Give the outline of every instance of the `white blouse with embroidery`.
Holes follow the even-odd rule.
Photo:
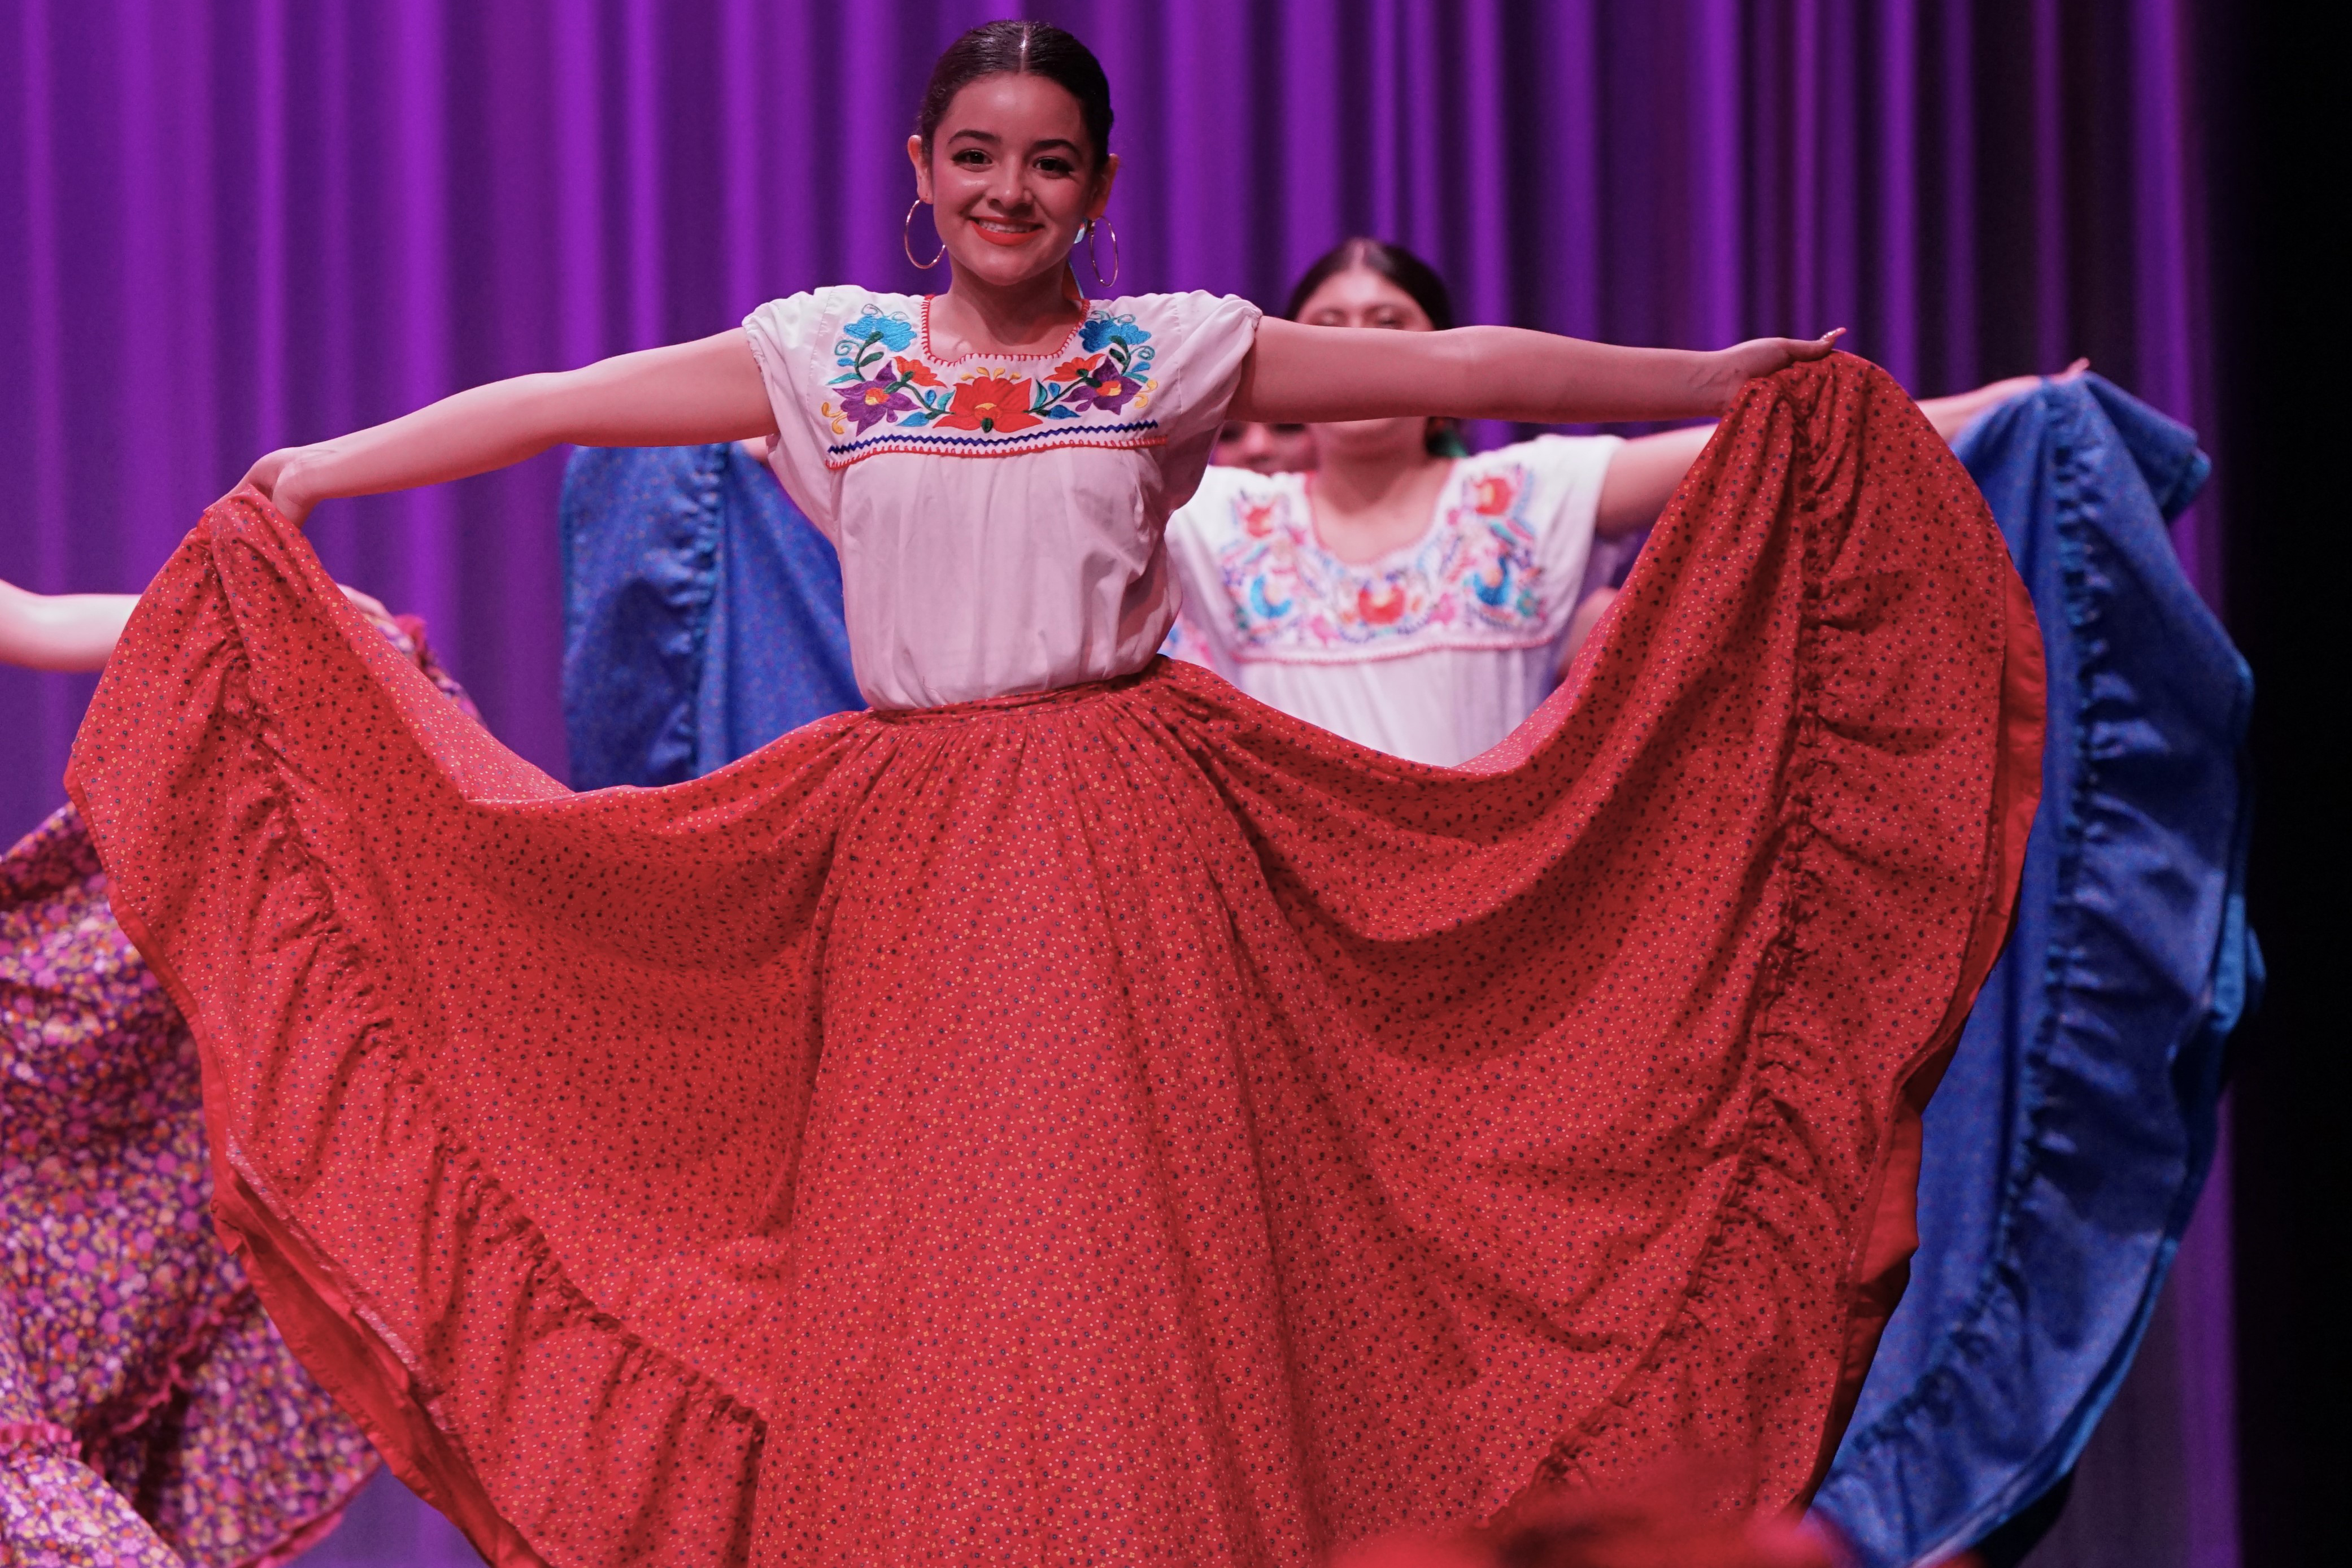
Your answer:
[[[1454,766],[1499,742],[1555,688],[1563,638],[1579,599],[1622,563],[1627,549],[1594,546],[1597,502],[1618,438],[1546,437],[1456,461],[1423,539],[1369,563],[1348,563],[1322,547],[1314,526],[1307,475],[1213,468],[1168,526],[1169,549],[1186,588],[1185,623],[1209,643],[1209,663],[1258,700],[1369,746],[1416,761]]]
[[[1167,519],[1199,484],[1261,315],[1248,301],[1202,293],[1142,296],[1095,302],[1064,343],[1047,354],[939,356],[930,347],[928,299],[838,286],[769,302],[744,323],[779,425],[770,463],[794,502],[839,548],[852,665],[862,694],[877,709],[919,708],[1073,685],[1132,673],[1149,664],[1171,627],[1180,599],[1162,541]]]

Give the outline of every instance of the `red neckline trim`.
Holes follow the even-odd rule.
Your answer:
[[[1079,337],[1090,315],[1093,303],[1079,293],[1077,301],[1082,307],[1081,316],[1056,348],[1041,353],[1027,353],[975,352],[950,358],[940,355],[932,346],[930,329],[931,306],[936,296],[922,295],[919,349],[925,358],[936,364],[956,364],[977,359],[994,361],[1041,361],[1055,359],[1066,355]]]

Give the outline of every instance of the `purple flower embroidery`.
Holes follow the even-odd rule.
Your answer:
[[[848,383],[838,388],[839,403],[845,416],[863,433],[877,423],[893,421],[898,415],[916,409],[917,401],[903,390],[898,378],[878,377]]]
[[[1106,374],[1087,385],[1087,400],[1093,407],[1115,414],[1122,411],[1127,403],[1144,389],[1144,381],[1131,374]]]

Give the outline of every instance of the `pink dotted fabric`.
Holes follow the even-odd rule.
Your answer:
[[[1919,1107],[2002,936],[2038,783],[2041,653],[2030,609],[1974,487],[1890,379],[1843,355],[1750,388],[1667,515],[1578,678],[1501,748],[1458,772],[1401,763],[1285,718],[1190,665],[1035,697],[826,719],[691,784],[574,795],[495,744],[349,614],[303,542],[249,491],[215,506],[145,598],[81,731],[71,782],[99,833],[124,921],[173,985],[205,1052],[223,1224],[250,1248],[256,1282],[299,1350],[410,1478],[500,1563],[1308,1564],[1352,1539],[1477,1521],[1530,1489],[1610,1480],[1675,1450],[1744,1454],[1755,1505],[1804,1495],[1834,1443],[1907,1256]]]
[[[196,1048],[177,1012],[108,910],[106,878],[79,814],[68,805],[0,858],[0,1564],[168,1567],[282,1562],[324,1532],[377,1461],[364,1437],[289,1353],[214,1230]],[[378,629],[461,704],[465,696],[425,651],[416,622],[378,622]]]

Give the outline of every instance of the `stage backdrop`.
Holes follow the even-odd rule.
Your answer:
[[[920,288],[899,239],[911,179],[901,147],[929,60],[957,30],[1016,6],[885,0],[9,0],[0,27],[0,460],[17,497],[0,532],[0,576],[39,590],[134,590],[259,452],[381,420],[469,384],[721,330],[765,298],[832,281]],[[1713,347],[1750,334],[1852,327],[1851,343],[1925,395],[2090,354],[2102,371],[2168,413],[2210,429],[2189,0],[1169,0],[1036,1],[1099,51],[1116,89],[1119,289],[1214,289],[1276,305],[1304,263],[1349,232],[1402,239],[1452,279],[1464,316],[1642,343]],[[310,531],[340,576],[429,620],[436,642],[509,744],[562,774],[554,454],[498,477],[321,510]],[[2168,1506],[2186,1508],[2200,1564],[2233,1560],[2224,1293],[2192,1255],[2179,1276],[2179,1320],[2150,1341],[2206,1434],[2173,1432]],[[14,837],[63,798],[58,780],[89,681],[0,673],[0,833]],[[2218,601],[2219,518],[2198,510],[2177,531],[2192,576]]]

